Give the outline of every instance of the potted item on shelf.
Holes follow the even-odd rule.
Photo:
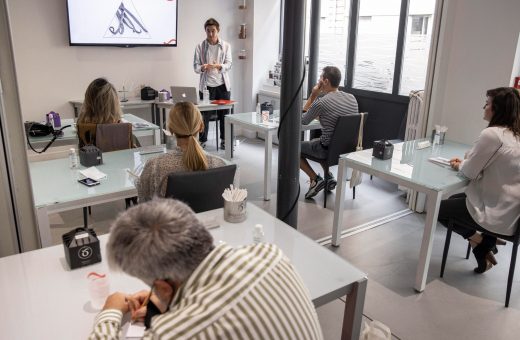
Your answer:
[[[245,9],[247,8],[246,1],[247,0],[239,0],[239,9]]]
[[[246,31],[246,24],[244,23],[240,25],[239,38],[240,39],[246,39],[247,34]]]

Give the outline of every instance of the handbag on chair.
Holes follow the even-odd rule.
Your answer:
[[[356,151],[362,151],[363,149],[362,144],[363,140],[364,118],[365,113],[361,111],[360,116],[360,123],[358,135],[358,140],[357,144]],[[362,180],[362,174],[363,173],[358,170],[354,169],[351,176],[350,183],[350,188],[353,188],[358,185],[361,184]]]

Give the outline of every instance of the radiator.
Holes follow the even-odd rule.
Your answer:
[[[426,123],[423,104],[424,90],[420,90],[418,91],[411,91],[409,95],[410,98],[407,115],[407,121],[405,133],[405,141],[414,140],[414,139],[423,138],[425,134]],[[407,189],[407,199],[409,208],[412,210],[420,213],[424,211],[425,203],[425,195],[410,189]]]

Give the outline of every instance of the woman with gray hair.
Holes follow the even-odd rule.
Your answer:
[[[107,248],[109,265],[143,281],[152,287],[151,292],[142,291],[133,295],[114,293],[108,297],[101,313],[97,316],[90,339],[121,339],[121,323],[124,314],[131,312],[133,320],[145,318],[146,331],[143,339],[261,339],[268,338],[291,339],[323,339],[316,313],[308,292],[301,279],[280,249],[270,244],[258,244],[234,248],[222,243],[214,247],[212,237],[188,206],[172,199],[154,199],[131,208],[121,214],[113,224]]]

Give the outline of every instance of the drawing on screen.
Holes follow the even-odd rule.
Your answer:
[[[132,1],[130,0],[123,0],[117,9],[115,14],[103,38],[127,38],[131,37],[136,38],[150,38],[148,31],[145,27],[143,21],[140,17]]]

